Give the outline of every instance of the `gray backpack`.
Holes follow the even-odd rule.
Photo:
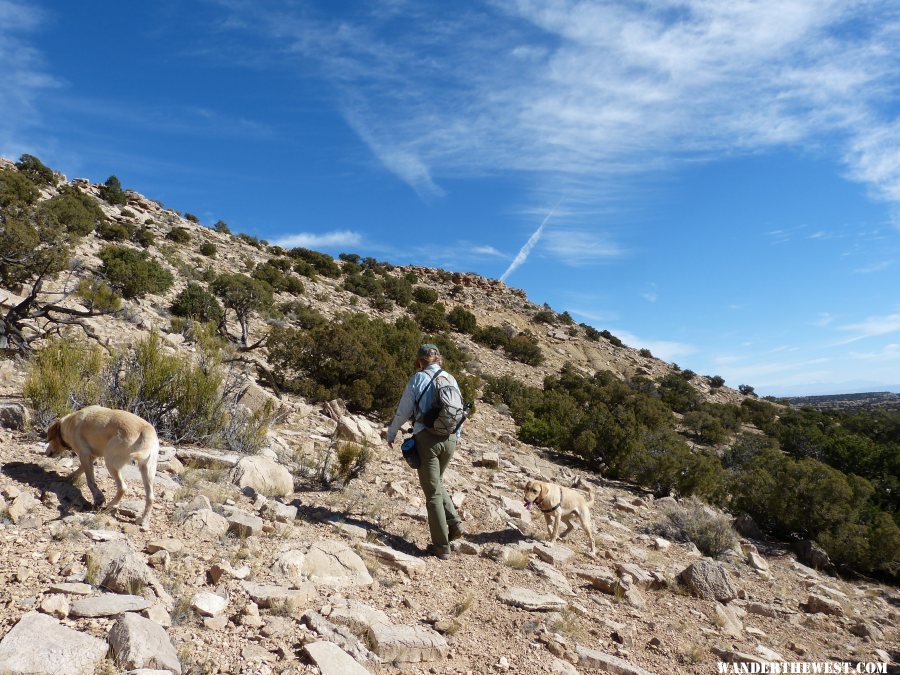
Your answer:
[[[420,395],[415,405],[418,409],[418,402],[430,386],[434,386],[435,390],[431,408],[423,413],[421,420],[428,430],[432,433],[439,436],[449,436],[456,433],[468,417],[468,406],[463,402],[462,395],[458,387],[453,384],[449,378],[441,378],[440,375],[445,372],[440,368]]]

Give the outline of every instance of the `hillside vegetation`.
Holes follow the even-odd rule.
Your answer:
[[[16,442],[39,450],[37,440],[53,419],[90,403],[122,408],[147,418],[180,455],[168,467],[178,480],[166,487],[159,536],[174,526],[195,544],[187,501],[202,493],[225,516],[241,506],[274,516],[291,503],[297,516],[268,526],[268,537],[296,538],[307,522],[347,532],[351,513],[366,542],[409,547],[415,527],[397,533],[396,518],[418,518],[413,487],[398,478],[397,457],[384,457],[376,429],[388,421],[408,379],[418,344],[436,342],[475,412],[449,481],[470,497],[470,524],[505,528],[465,543],[480,565],[476,583],[516,573],[563,590],[571,598],[540,639],[507,624],[497,641],[512,641],[524,655],[534,638],[571,663],[594,663],[573,646],[587,635],[609,634],[580,603],[579,590],[528,559],[536,544],[510,543],[521,533],[542,537],[542,523],[532,530],[530,516],[517,506],[521,480],[538,475],[597,490],[609,513],[628,514],[624,522],[605,513],[598,529],[608,558],[625,557],[611,582],[594,566],[575,573],[615,599],[598,603],[641,609],[645,600],[631,583],[653,590],[682,588],[667,570],[645,578],[633,569],[633,555],[664,568],[666,537],[678,542],[678,564],[702,553],[751,570],[757,593],[790,595],[822,580],[806,566],[778,569],[779,588],[768,590],[769,567],[745,536],[780,552],[795,548],[806,563],[851,579],[896,583],[900,566],[900,410],[821,411],[758,398],[747,383],[731,389],[720,376],[698,374],[629,347],[603,327],[576,323],[569,314],[530,302],[523,292],[473,274],[393,264],[345,251],[338,258],[305,248],[284,249],[218,222],[211,228],[124,187],[114,175],[101,184],[66,179],[26,154],[16,164],[0,159],[0,342],[3,397],[27,404],[30,428],[17,429]],[[277,460],[293,482],[275,506],[231,487],[221,468],[258,455]],[[216,546],[233,547],[231,563],[247,560],[261,577],[271,573],[273,551],[252,527],[252,546],[219,533]],[[63,488],[48,489],[6,454],[0,493],[12,503],[29,480],[49,504]],[[173,555],[172,596],[198,584],[198,561]],[[689,670],[702,649],[665,653],[647,647],[640,658],[659,667],[673,657]],[[370,596],[416,614],[415,601],[388,600],[398,579],[388,577]],[[200,624],[187,608],[170,605],[180,640]],[[441,633],[467,632],[462,618],[474,600],[461,598]],[[483,645],[475,638],[465,662],[477,667]],[[809,637],[822,643],[828,631],[812,622]],[[495,625],[493,615],[478,616],[478,631]],[[0,501],[0,530],[10,514],[6,501]],[[37,472],[56,486],[49,464]],[[628,657],[630,639],[614,640]],[[213,464],[179,465],[185,457]],[[667,600],[653,600],[654,611],[664,611]],[[322,502],[304,511],[307,495]],[[192,672],[213,672],[198,662]],[[772,619],[788,615],[769,608]],[[330,511],[341,500],[340,518]]]
[[[278,388],[318,402],[342,397],[354,411],[378,411],[383,421],[397,403],[418,343],[435,340],[460,378],[466,398],[474,401],[483,383],[486,402],[506,404],[524,442],[569,453],[605,475],[643,485],[657,495],[697,495],[735,512],[748,514],[773,535],[815,539],[837,563],[862,572],[893,574],[900,551],[900,413],[887,411],[847,414],[795,410],[733,393],[721,398],[722,378],[702,377],[655,360],[646,349],[637,355],[605,330],[575,325],[569,315],[538,307],[494,282],[484,282],[488,289],[498,289],[504,303],[482,308],[471,277],[438,270],[404,269],[347,252],[336,261],[326,254],[302,248],[286,250],[245,235],[223,234],[159,208],[141,220],[135,211],[147,200],[124,190],[114,176],[99,188],[64,184],[36,158],[27,156],[0,171],[0,280],[8,294],[0,321],[0,348],[35,359],[36,380],[49,370],[76,368],[71,379],[86,382],[82,365],[42,364],[40,353],[50,336],[79,330],[93,338],[90,317],[128,317],[130,301],[154,296],[163,329],[184,334],[192,323],[206,324],[233,354],[248,349],[251,332],[257,337],[253,356]],[[194,394],[186,391],[169,412],[152,416],[171,440],[210,439],[232,418],[223,412],[197,414]],[[584,359],[546,358],[560,338],[580,346],[596,343],[636,364],[630,368],[592,368]],[[73,406],[102,401],[121,404],[138,412],[152,407],[137,401],[152,393],[110,395],[99,383],[94,395],[48,406],[54,416]],[[180,389],[201,381],[200,372],[214,379],[204,387],[221,391],[219,365],[168,366],[191,375],[162,384]],[[489,374],[478,361],[482,353],[534,368],[530,376]],[[207,253],[225,238],[237,253],[216,265]],[[185,431],[175,418],[194,420],[203,430]],[[69,256],[69,251],[95,252],[96,258]],[[30,398],[37,407],[49,405],[32,392]]]

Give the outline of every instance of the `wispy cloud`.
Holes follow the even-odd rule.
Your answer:
[[[868,185],[875,196],[900,204],[900,123],[890,113],[898,92],[900,8],[891,0],[855,3],[838,0],[685,1],[652,3],[521,0],[466,8],[400,3],[325,19],[286,1],[266,5],[230,2],[232,27],[265,32],[282,57],[287,53],[319,65],[335,89],[350,122],[385,167],[422,194],[434,194],[441,175],[504,170],[573,179],[588,191],[604,177],[643,172],[671,164],[775,147],[804,145],[844,163],[848,177]]]
[[[859,323],[849,324],[839,327],[839,330],[846,332],[855,333],[850,337],[839,341],[835,344],[842,345],[852,343],[867,338],[890,334],[895,332],[900,331],[900,314],[897,313],[888,315],[870,317]]]
[[[880,361],[900,359],[900,344],[896,343],[891,343],[884,346],[881,350],[873,352],[849,352],[849,357],[857,360],[876,361]]]
[[[363,239],[359,232],[346,230],[321,233],[312,233],[306,232],[288,235],[276,239],[274,243],[279,246],[288,247],[321,248],[328,248],[359,245]]]
[[[815,325],[821,327],[825,327],[831,324],[835,321],[836,317],[830,313],[824,312],[819,314],[817,318],[813,323]]]
[[[855,269],[854,272],[858,274],[872,274],[886,270],[893,266],[893,261],[882,261],[880,262],[871,264],[871,265]]]
[[[545,247],[547,251],[556,256],[565,264],[576,266],[597,262],[605,259],[616,258],[625,254],[624,250],[615,243],[609,240],[601,234],[582,230],[562,229],[554,229],[546,233],[545,240]]]
[[[476,246],[472,248],[472,252],[479,255],[501,257],[507,257],[506,255],[494,247],[487,245],[481,246]]]
[[[613,330],[613,333],[629,346],[637,348],[645,348],[650,349],[651,353],[656,357],[666,361],[670,361],[697,353],[698,349],[694,346],[689,344],[675,341],[656,340],[639,337],[629,332]]]
[[[38,97],[44,92],[60,86],[60,81],[49,72],[43,61],[41,54],[28,43],[27,36],[40,28],[47,19],[46,15],[29,3],[0,0],[0,91],[0,154],[13,157],[29,149],[24,143],[24,132],[40,119]]]

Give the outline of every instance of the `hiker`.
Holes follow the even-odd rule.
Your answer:
[[[442,560],[448,560],[450,553],[450,542],[461,537],[463,533],[460,519],[454,506],[442,483],[442,476],[454,453],[461,433],[461,425],[465,415],[458,384],[452,375],[441,369],[442,359],[437,345],[426,343],[419,348],[415,364],[416,372],[408,382],[386,436],[388,446],[392,448],[400,427],[410,419],[414,421],[413,431],[418,459],[418,473],[420,484],[425,496],[429,529],[432,542],[427,551]],[[436,401],[445,390],[458,399],[461,417],[455,429],[449,430],[438,421],[426,417]],[[435,425],[448,433],[435,433]],[[431,430],[426,423],[426,418],[433,424]],[[456,413],[450,405],[451,414]]]

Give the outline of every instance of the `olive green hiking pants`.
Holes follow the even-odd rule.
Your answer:
[[[455,435],[448,437],[437,436],[427,431],[421,431],[415,435],[420,462],[418,473],[420,484],[425,496],[428,522],[432,543],[438,552],[449,552],[449,528],[460,524],[460,520],[453,503],[442,484],[442,476],[456,449],[457,439]]]

